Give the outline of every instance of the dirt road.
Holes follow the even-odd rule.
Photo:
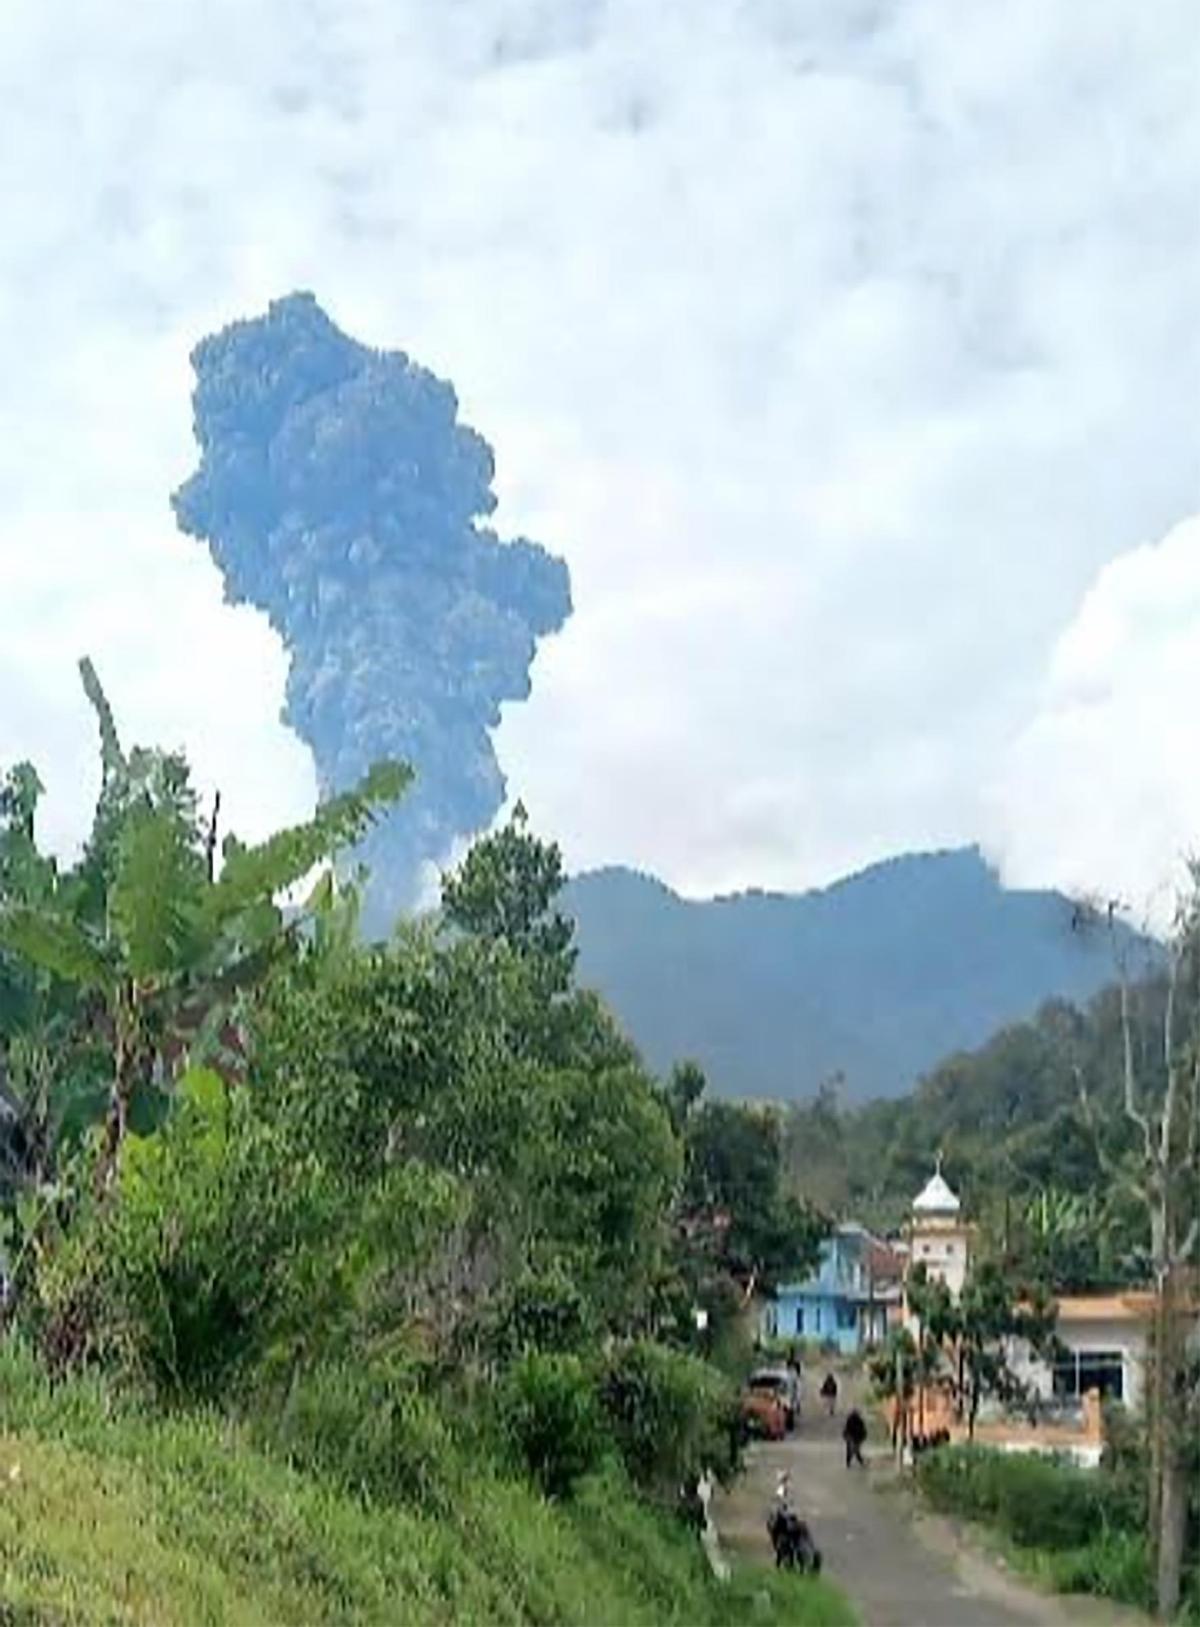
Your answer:
[[[853,1599],[865,1627],[1012,1627],[1033,1623],[1040,1627],[1113,1627],[1144,1622],[1142,1615],[1089,1599],[1067,1599],[1041,1594],[962,1540],[950,1522],[914,1512],[909,1494],[897,1484],[885,1442],[867,1441],[867,1469],[845,1469],[841,1436],[842,1415],[831,1420],[809,1408],[793,1438],[752,1448],[749,1469],[732,1493],[717,1495],[713,1511],[723,1544],[731,1553],[774,1563],[764,1523],[780,1468],[790,1470],[794,1506],[809,1522],[823,1554],[825,1570]]]

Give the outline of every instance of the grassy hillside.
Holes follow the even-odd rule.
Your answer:
[[[1006,891],[975,848],[892,859],[825,889],[801,895],[749,893],[703,902],[683,900],[655,879],[617,868],[581,875],[566,889],[565,906],[576,921],[580,980],[603,994],[653,1067],[663,1071],[683,1055],[697,1058],[720,1093],[740,1097],[803,1099],[834,1073],[844,1073],[849,1100],[898,1095],[950,1052],[972,1049],[1010,1022],[1027,1017],[1051,996],[1083,1001],[1114,978],[1112,951],[1104,933],[1073,931],[1073,906],[1058,893]]]
[[[616,1477],[594,1479],[566,1509],[551,1505],[522,1484],[481,1474],[441,1517],[421,1508],[369,1503],[305,1476],[255,1449],[240,1427],[212,1416],[153,1417],[118,1408],[100,1385],[77,1380],[52,1388],[34,1362],[11,1344],[0,1351],[0,1579],[5,1621],[27,1623],[265,1624],[374,1623],[412,1627],[512,1623],[643,1624],[789,1623],[836,1627],[852,1619],[834,1589],[763,1573],[741,1574],[725,1589],[711,1581],[693,1539],[633,1500]]]

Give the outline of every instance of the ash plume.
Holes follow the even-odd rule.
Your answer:
[[[417,770],[417,780],[401,806],[372,833],[361,854],[372,870],[366,924],[381,931],[417,898],[424,863],[444,859],[456,837],[486,828],[502,805],[506,786],[489,735],[499,722],[501,702],[527,698],[537,639],[561,628],[572,609],[566,564],[525,538],[505,542],[480,521],[495,509],[493,452],[481,436],[458,421],[454,389],[398,352],[369,349],[340,332],[309,293],[273,301],[265,317],[236,322],[195,347],[194,430],[202,452],[199,468],[171,499],[180,527],[208,544],[231,602],[249,602],[265,611],[291,655],[284,718],[312,748],[323,791],[343,788],[379,757],[403,757]]]

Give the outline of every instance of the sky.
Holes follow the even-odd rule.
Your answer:
[[[404,350],[456,384],[464,415],[495,447],[501,535],[523,531],[569,560],[576,615],[536,657],[531,701],[507,708],[497,745],[512,787],[575,868],[622,861],[655,872],[685,893],[815,886],[895,851],[980,841],[1011,881],[1097,891],[1161,916],[1183,853],[1200,844],[1200,759],[1192,731],[1200,656],[1200,24],[1192,0],[704,0],[172,0],[133,11],[119,0],[7,0],[0,72],[0,672],[0,761],[32,755],[49,787],[44,831],[64,852],[84,832],[95,787],[94,741],[74,662],[93,655],[128,736],[184,748],[245,836],[306,812],[315,792],[308,752],[278,721],[287,659],[261,616],[227,607],[204,549],[174,532],[167,496],[192,470],[188,350],[205,332],[303,286],[357,339]]]

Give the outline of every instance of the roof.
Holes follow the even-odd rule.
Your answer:
[[[915,1199],[912,1206],[914,1213],[927,1214],[957,1214],[961,1207],[959,1197],[951,1190],[938,1169]]]
[[[1062,1296],[1057,1301],[1058,1319],[1062,1322],[1097,1320],[1124,1320],[1147,1321],[1153,1314],[1155,1297],[1152,1291],[1133,1291],[1124,1293]]]

